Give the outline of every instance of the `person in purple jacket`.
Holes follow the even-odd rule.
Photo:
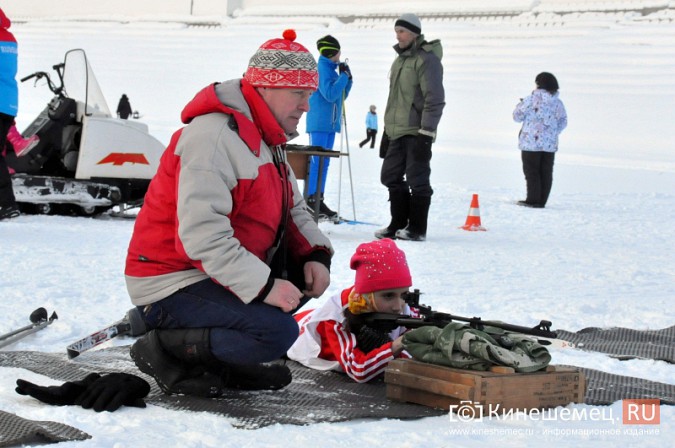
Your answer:
[[[565,108],[559,97],[559,87],[557,79],[552,73],[542,72],[537,75],[535,79],[536,88],[529,96],[522,98],[513,111],[513,120],[523,123],[519,136],[519,147],[521,151],[522,163],[527,186],[527,196],[525,200],[517,201],[519,205],[535,208],[545,208],[552,186],[552,177],[555,153],[558,149],[558,136],[567,127],[567,117]]]

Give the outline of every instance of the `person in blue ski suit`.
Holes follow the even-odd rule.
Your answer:
[[[339,42],[332,35],[327,35],[317,41],[317,48],[320,53],[318,61],[319,84],[318,89],[309,99],[310,109],[307,114],[306,129],[310,137],[310,145],[322,147],[329,150],[333,149],[335,134],[341,132],[341,125],[344,101],[348,96],[353,84],[352,76],[348,65],[340,61],[341,51]],[[318,188],[320,195],[320,214],[330,218],[335,218],[338,214],[329,208],[323,201],[330,157],[324,157],[321,175],[321,185],[318,185],[320,156],[311,156],[308,183],[306,191],[308,206],[313,209],[315,194]]]

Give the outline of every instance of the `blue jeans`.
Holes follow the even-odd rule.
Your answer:
[[[206,279],[186,287],[165,298],[146,307],[140,307],[148,328],[174,329],[179,328],[210,328],[210,344],[213,355],[222,361],[237,364],[254,364],[276,360],[283,356],[298,337],[299,331],[298,326],[291,313],[285,313],[279,308],[257,301],[246,304],[227,290],[210,279]]]

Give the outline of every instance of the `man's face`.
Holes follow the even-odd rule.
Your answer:
[[[416,35],[410,31],[403,27],[397,26],[395,28],[396,38],[401,49],[406,49],[412,44],[416,37]]]
[[[261,96],[264,100],[278,123],[287,134],[295,132],[303,114],[309,111],[309,98],[314,91],[310,89],[269,88],[260,88],[259,91]]]

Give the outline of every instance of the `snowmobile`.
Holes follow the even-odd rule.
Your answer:
[[[164,145],[148,133],[148,126],[136,121],[119,119],[112,115],[83,49],[74,49],[65,53],[64,62],[52,67],[58,77],[57,83],[47,72],[39,71],[20,79],[24,82],[34,79],[36,85],[43,80],[54,95],[45,108],[22,133],[23,138],[39,135],[39,144],[23,157],[17,157],[13,151],[7,151],[6,159],[9,167],[14,170],[12,181],[17,202],[23,213],[97,215],[117,206],[123,211],[141,205],[150,181],[157,169]]]

